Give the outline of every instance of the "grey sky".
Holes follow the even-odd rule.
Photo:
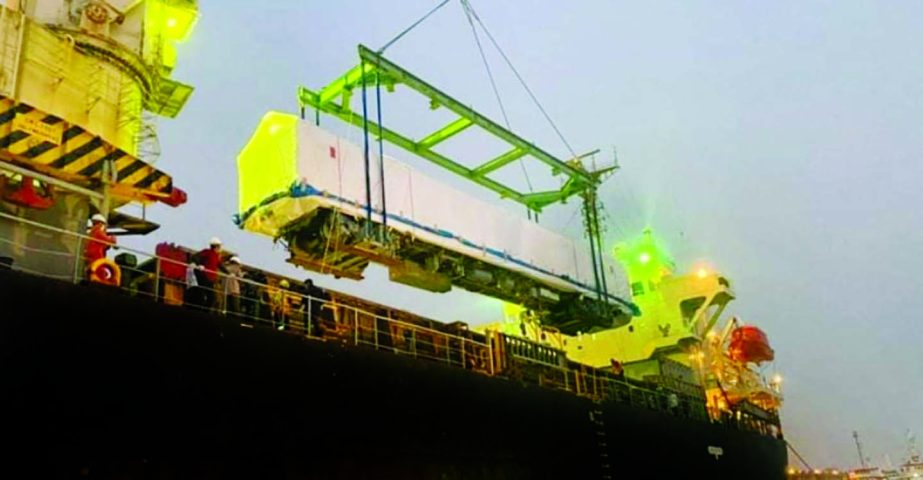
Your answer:
[[[608,218],[607,247],[648,225],[667,238],[680,266],[706,259],[733,278],[738,297],[732,312],[760,325],[770,334],[785,381],[784,429],[788,437],[815,466],[856,464],[851,430],[858,429],[873,460],[901,460],[905,428],[923,433],[923,300],[918,276],[923,268],[923,162],[923,2],[656,2],[513,0],[471,2],[578,152],[617,146],[622,170],[604,189]],[[320,87],[355,63],[357,43],[378,47],[436,3],[430,0],[378,1],[202,1],[200,22],[190,41],[181,47],[177,78],[196,86],[196,93],[179,119],[161,122],[162,166],[190,195],[190,204],[176,211],[160,207],[150,213],[165,226],[145,246],[164,239],[200,246],[216,233],[248,262],[282,270],[286,254],[267,240],[236,231],[230,219],[236,208],[235,156],[267,109],[296,111],[296,86]],[[461,7],[455,1],[387,52],[389,56],[445,90],[500,119],[499,112]],[[461,293],[438,297],[385,283],[379,269],[364,286],[321,277],[317,282],[447,320],[484,321],[496,313],[497,303]],[[561,156],[567,152],[493,53],[490,58],[514,128]],[[385,120],[412,130],[434,128],[386,96]],[[547,213],[543,222],[579,237],[579,220],[572,220],[573,205]],[[390,155],[421,164],[393,147]],[[455,147],[473,152],[475,143]],[[523,181],[515,169],[507,177]]]

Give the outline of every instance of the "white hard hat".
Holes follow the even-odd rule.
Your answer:
[[[209,245],[220,245],[222,244],[221,240],[217,237],[212,237],[209,242]]]
[[[108,223],[106,217],[101,214],[97,213],[92,216],[91,219],[92,222],[97,222],[104,223],[104,224]]]
[[[229,262],[233,263],[240,264],[241,262],[238,256],[232,256],[229,260]]]

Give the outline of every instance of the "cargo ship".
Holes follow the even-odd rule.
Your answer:
[[[191,33],[198,14],[193,0],[89,1],[12,1],[0,10],[0,287],[3,368],[4,470],[19,478],[687,478],[784,479],[788,454],[780,422],[781,380],[761,373],[774,354],[763,331],[723,312],[735,297],[730,280],[717,271],[677,272],[665,246],[649,231],[619,244],[612,256],[603,248],[597,191],[615,168],[589,169],[584,154],[561,160],[385,58],[382,52],[359,46],[359,65],[321,90],[299,89],[301,115],[268,112],[239,156],[238,227],[284,244],[292,265],[359,282],[370,263],[387,267],[390,280],[438,294],[458,287],[504,301],[497,323],[482,325],[440,321],[246,265],[214,239],[208,252],[163,242],[154,253],[123,247],[111,259],[106,251],[125,235],[147,235],[159,229],[142,208],[158,202],[179,208],[188,198],[169,175],[154,166],[158,143],[148,115],[177,117],[193,89],[171,77],[179,44]],[[458,118],[418,141],[368,116],[367,101],[395,88],[409,88]],[[384,141],[526,207],[526,220],[419,172],[412,164],[382,155]],[[473,168],[432,148],[468,128],[479,128],[510,145],[510,150]],[[563,178],[557,190],[522,193],[491,178],[491,173],[517,161],[534,161]],[[538,213],[569,199],[580,200],[588,246],[538,224]],[[334,135],[320,126],[322,116],[332,115],[363,129],[363,146]],[[362,93],[362,113],[352,111],[352,93]],[[141,216],[128,214],[130,205],[141,205]]]

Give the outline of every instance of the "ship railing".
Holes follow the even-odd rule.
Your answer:
[[[194,264],[152,254],[126,246],[115,246],[120,254],[131,254],[133,261],[127,256],[115,256],[122,273],[121,281],[112,287],[131,295],[182,308],[197,309],[220,315],[247,328],[266,327],[320,341],[329,341],[368,347],[493,375],[509,376],[546,387],[562,389],[598,402],[613,402],[706,421],[710,418],[703,398],[667,389],[654,389],[611,374],[605,370],[567,361],[558,350],[502,336],[478,335],[464,330],[453,333],[396,318],[366,309],[334,296],[330,298],[279,288],[281,277],[259,281],[231,276],[222,271],[214,272],[217,279],[211,287],[188,282],[186,272],[196,278]],[[83,248],[91,238],[85,235],[0,212],[0,267],[74,283],[88,283]],[[739,409],[712,420],[737,428],[780,436],[777,418],[766,420]],[[232,295],[227,287],[235,280],[240,285],[240,295]],[[19,223],[19,228],[7,229],[9,222]]]
[[[110,285],[131,295],[178,307],[205,311],[224,316],[247,328],[266,326],[282,332],[314,339],[368,347],[493,375],[494,371],[490,344],[485,337],[457,328],[446,331],[392,317],[390,312],[377,313],[318,288],[315,294],[297,291],[298,285],[293,288],[280,288],[281,277],[258,281],[218,271],[213,273],[214,282],[206,281],[204,272],[193,263],[160,256],[129,247],[112,245],[116,250],[115,262],[122,273],[118,285]],[[84,246],[93,239],[86,235],[0,212],[0,266],[30,274],[75,283],[89,283],[89,275],[84,257]],[[239,294],[233,294],[230,285],[239,285]],[[18,228],[7,228],[13,222]]]
[[[721,423],[731,428],[752,431],[775,437],[782,437],[777,418],[769,419],[759,418],[739,410],[712,418],[702,395],[695,395],[686,390],[682,390],[661,386],[654,387],[650,384],[619,376],[603,368],[596,368],[570,361],[565,368],[536,370],[540,373],[530,373],[529,369],[522,366],[511,368],[507,365],[501,375],[513,370],[517,379],[549,387],[568,391],[595,402],[628,405],[632,407],[665,413],[671,415],[706,422]],[[521,364],[546,365],[547,363],[517,354],[514,359]]]
[[[570,391],[577,395],[599,402],[622,404],[705,422],[721,423],[729,427],[781,438],[782,434],[778,416],[759,416],[743,408],[737,409],[713,416],[709,410],[704,398],[687,390],[659,387],[618,376],[602,368],[593,368],[573,361],[564,372],[564,378],[544,376],[543,381],[553,377],[558,380],[545,385]]]

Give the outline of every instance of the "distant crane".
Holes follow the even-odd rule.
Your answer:
[[[863,454],[862,448],[857,431],[853,431],[853,437],[855,441],[858,453],[860,459],[860,463],[862,468],[866,468],[865,458]]]

